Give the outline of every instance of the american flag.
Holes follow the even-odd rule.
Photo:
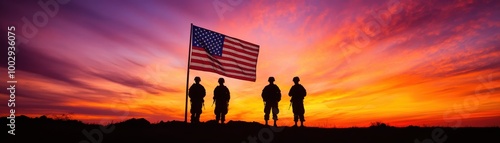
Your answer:
[[[228,36],[206,29],[199,27],[193,25],[192,33],[193,32],[191,59],[189,68],[191,69],[212,72],[228,77],[250,81],[256,81],[256,67],[259,50],[259,45],[251,43]]]

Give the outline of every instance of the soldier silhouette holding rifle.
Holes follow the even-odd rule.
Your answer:
[[[293,80],[294,84],[291,88],[289,92],[289,96],[291,97],[290,103],[291,102],[293,109],[294,116],[294,120],[295,124],[294,127],[297,127],[297,124],[299,117],[301,122],[301,127],[305,126],[303,124],[304,120],[305,122],[304,115],[305,111],[303,103],[304,98],[306,95],[307,94],[305,89],[302,85],[298,83],[300,81],[299,77],[294,77]]]
[[[265,115],[264,116],[265,123],[266,127],[268,125],[269,115],[272,109],[274,124],[274,126],[277,126],[276,122],[278,119],[277,113],[278,114],[279,113],[278,104],[278,103],[281,99],[281,92],[278,86],[274,84],[275,79],[273,78],[275,77],[269,77],[268,80],[269,84],[264,88],[261,95],[263,99],[265,105],[264,110]]]
[[[216,120],[218,124],[220,119],[222,125],[223,123],[224,125],[225,117],[226,113],[227,115],[228,109],[228,105],[230,98],[230,94],[229,90],[224,84],[225,80],[223,78],[219,78],[218,83],[220,84],[214,90],[214,94],[213,99],[215,103],[216,107],[215,106],[214,112],[216,116]]]
[[[201,78],[197,76],[197,77],[194,78],[195,82],[189,89],[189,95],[191,103],[191,111],[190,109],[191,115],[191,123],[199,123],[200,121],[200,116],[202,112],[202,107],[204,103],[204,98],[206,94],[205,88],[200,84]]]

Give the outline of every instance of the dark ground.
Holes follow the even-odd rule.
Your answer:
[[[87,124],[74,120],[68,120],[54,119],[43,117],[31,118],[24,116],[18,116],[16,119],[16,137],[6,133],[10,128],[6,125],[8,121],[5,116],[1,118],[3,132],[0,139],[0,143],[9,143],[20,142],[24,143],[33,142],[89,143],[95,142],[112,143],[136,143],[159,142],[233,142],[237,143],[266,142],[336,142],[340,143],[361,142],[385,143],[389,142],[400,143],[412,143],[416,142],[429,143],[435,143],[442,142],[451,143],[462,142],[481,143],[485,142],[500,143],[500,127],[482,128],[456,128],[456,129],[445,127],[420,127],[412,126],[401,128],[391,127],[384,124],[375,125],[365,128],[314,128],[310,127],[300,128],[287,127],[281,128],[268,127],[258,123],[235,121],[231,121],[224,125],[218,125],[211,122],[196,124],[187,124],[177,121],[156,123],[152,124],[144,119],[130,119],[126,121],[105,126]]]

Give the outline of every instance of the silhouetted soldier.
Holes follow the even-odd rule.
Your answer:
[[[306,95],[307,94],[305,89],[302,85],[298,83],[300,81],[299,77],[294,77],[292,81],[296,84],[292,86],[289,92],[289,97],[290,95],[291,99],[290,101],[292,105],[294,116],[295,127],[297,126],[297,122],[300,117],[301,124],[301,127],[303,127],[303,122],[305,121],[304,116],[305,111],[303,103],[304,98]]]
[[[264,109],[265,115],[264,114],[265,124],[268,125],[269,115],[272,108],[273,115],[274,125],[274,126],[278,126],[276,125],[276,121],[278,120],[278,118],[277,114],[279,113],[278,104],[278,103],[281,99],[281,92],[278,86],[273,83],[275,81],[274,77],[269,77],[268,82],[269,80],[269,85],[265,86],[265,87],[262,92],[262,97],[265,105]]]
[[[195,82],[189,89],[189,95],[191,103],[191,111],[190,109],[191,115],[191,123],[199,123],[200,114],[202,113],[202,108],[204,101],[203,97],[204,98],[206,94],[205,89],[199,82],[202,80],[198,76],[194,78]]]
[[[222,125],[223,123],[224,125],[225,117],[226,113],[227,115],[228,109],[228,105],[230,98],[230,93],[228,89],[224,84],[225,80],[223,78],[219,78],[218,83],[220,84],[214,90],[214,94],[213,99],[215,103],[216,106],[214,112],[216,116],[216,120],[218,124],[220,119]]]

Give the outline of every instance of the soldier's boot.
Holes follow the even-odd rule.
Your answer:
[[[301,121],[301,127],[304,127],[303,121]]]
[[[195,123],[196,122],[195,115],[193,113],[191,116],[191,123]]]
[[[196,121],[196,123],[200,123],[200,113],[196,113],[195,117]]]
[[[293,127],[297,127],[297,121],[295,121],[295,123]]]
[[[216,114],[216,119],[217,125],[219,123],[220,119],[220,115],[218,114]]]
[[[270,126],[268,124],[268,120],[265,120],[265,126]]]
[[[277,123],[276,125],[277,120],[274,120],[274,127],[277,127]]]
[[[196,113],[194,116],[194,121],[195,123],[199,123],[200,121],[200,113]]]
[[[223,115],[222,114],[221,120],[221,124],[224,124],[225,120],[225,116]]]

